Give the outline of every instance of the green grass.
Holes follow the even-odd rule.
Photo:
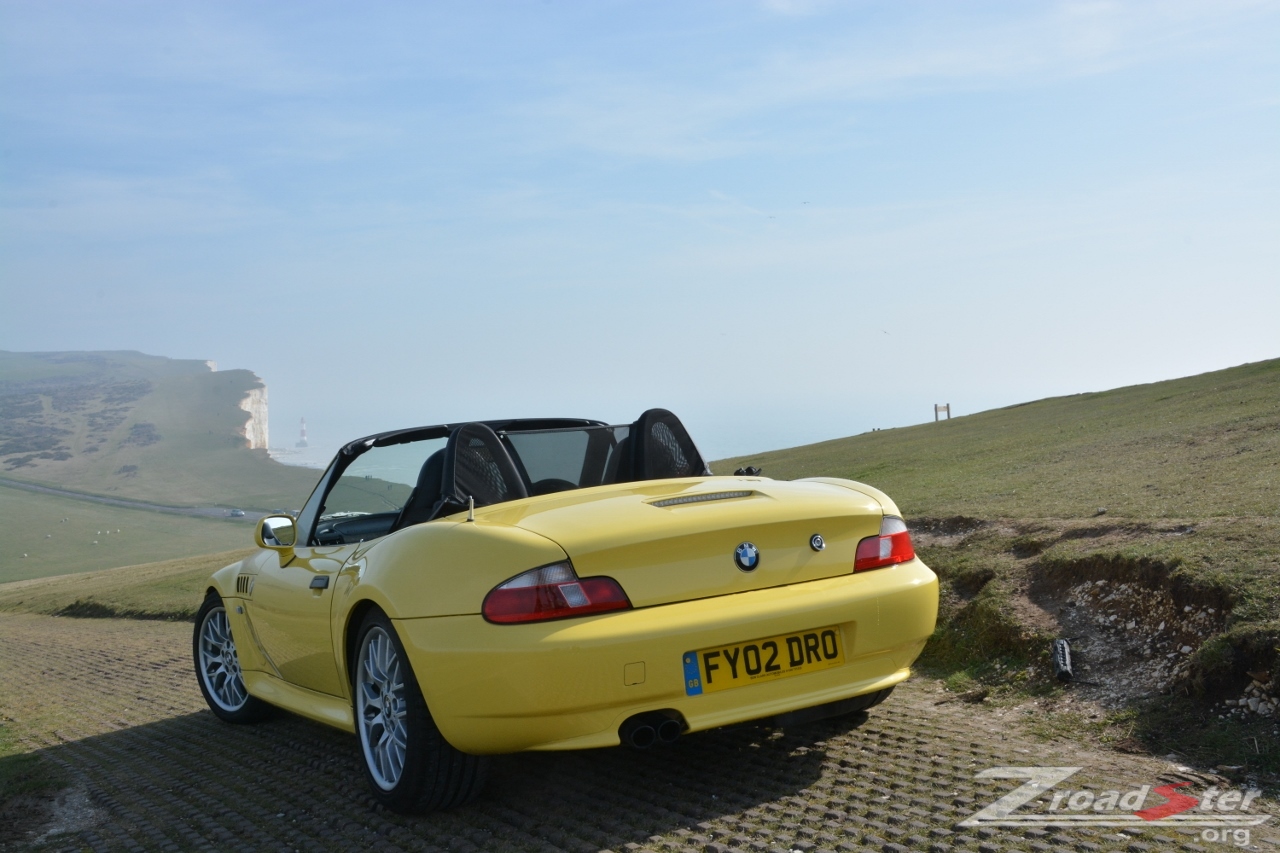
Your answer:
[[[0,515],[5,531],[0,540],[0,584],[26,579],[132,565],[253,545],[253,527],[251,519],[207,519],[121,508],[0,486]]]
[[[723,460],[711,466],[719,474],[749,464],[778,479],[833,475],[866,482],[888,492],[918,531],[946,534],[917,549],[942,580],[941,621],[919,665],[958,694],[988,692],[992,700],[1016,702],[1062,690],[1051,678],[1048,634],[1024,620],[1019,608],[1030,588],[1077,577],[1119,577],[1169,589],[1179,602],[1216,605],[1228,614],[1222,632],[1206,640],[1192,655],[1189,675],[1172,696],[1087,721],[1050,717],[1039,724],[1047,737],[1070,731],[1103,743],[1144,746],[1160,755],[1172,751],[1208,765],[1223,763],[1280,775],[1280,750],[1274,749],[1274,720],[1218,721],[1210,702],[1239,695],[1251,672],[1280,670],[1280,359],[1170,381],[1039,401],[944,421]]]
[[[162,619],[192,619],[201,604],[211,573],[255,552],[252,548],[64,576],[37,579],[0,585],[0,612],[19,612],[66,616]]]
[[[248,416],[238,405],[248,391],[260,384],[256,376],[245,370],[210,372],[203,362],[174,360],[128,352],[30,354],[0,352],[0,447],[7,438],[23,445],[23,436],[55,436],[64,458],[43,458],[25,450],[3,454],[3,476],[89,493],[178,505],[212,505],[267,509],[300,507],[318,479],[318,471],[282,465],[270,459],[265,450],[249,450],[241,432]]]
[[[885,430],[806,446],[742,456],[713,463],[715,473],[727,473],[747,464],[760,466],[766,476],[783,479],[822,475],[845,477],[874,485],[892,496],[907,516],[998,518],[1086,518],[1105,508],[1108,516],[1140,519],[1278,515],[1280,506],[1280,360],[1271,360],[1183,379],[1044,400],[935,423]]]
[[[8,725],[0,724],[0,803],[6,802],[11,798],[24,795],[37,795],[62,788],[64,783],[60,775],[48,764],[40,760],[38,756],[24,750],[10,730]]]

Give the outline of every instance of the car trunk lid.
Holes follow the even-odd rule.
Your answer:
[[[635,606],[642,607],[791,584],[851,573],[859,539],[878,534],[883,507],[875,498],[849,487],[823,482],[721,477],[651,481],[593,488],[496,506],[477,513],[477,521],[510,524],[551,539],[566,550],[580,578],[606,574],[620,583]],[[734,553],[744,542],[754,546],[760,558],[753,570],[738,567]]]

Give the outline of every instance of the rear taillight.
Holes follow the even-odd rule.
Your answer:
[[[915,555],[907,527],[902,519],[886,515],[882,520],[880,535],[861,539],[856,550],[854,572],[861,571],[898,564],[912,560]]]
[[[631,603],[618,583],[609,577],[578,578],[570,562],[562,562],[524,572],[490,591],[483,602],[482,613],[488,621],[496,623],[523,623],[544,621],[630,608]]]

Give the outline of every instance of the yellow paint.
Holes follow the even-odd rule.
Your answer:
[[[645,663],[642,661],[625,664],[623,672],[623,682],[624,686],[629,686],[643,684],[645,680]]]
[[[495,626],[476,615],[406,620],[395,622],[438,726],[455,747],[478,753],[618,744],[617,726],[637,712],[666,709],[680,711],[693,731],[748,720],[870,692],[906,675],[934,628],[938,595],[936,576],[918,559],[895,567],[783,587],[557,622]],[[686,696],[682,656],[686,651],[838,625],[844,638],[845,665],[702,696]],[[616,675],[628,663],[642,657],[646,660],[646,683],[626,687]],[[891,622],[880,618],[883,601],[897,617]]]
[[[851,571],[858,540],[878,533],[881,516],[898,510],[881,492],[841,479],[780,482],[759,478],[710,477],[605,486],[543,496],[477,509],[472,523],[462,513],[353,546],[271,548],[214,574],[212,584],[230,604],[243,602],[247,614],[230,620],[251,694],[306,716],[350,731],[347,647],[364,607],[378,606],[393,620],[434,718],[448,741],[475,754],[617,745],[617,727],[632,714],[661,709],[679,712],[693,731],[768,716],[878,690],[904,679],[935,625],[938,580],[920,560],[855,575]],[[569,558],[580,576],[607,575],[620,583],[636,608],[607,614],[525,625],[491,625],[478,614],[486,593],[514,575]],[[692,650],[738,648],[757,638],[783,638],[826,627],[840,632],[840,659],[823,668],[695,696],[687,696],[681,655]],[[746,540],[760,548],[760,567],[744,573],[733,563],[733,550]],[[657,507],[657,499],[749,490],[750,496]],[[234,578],[241,571],[257,574],[252,594],[237,596]],[[308,583],[322,574],[329,587],[317,594]],[[821,533],[827,548],[813,552],[808,540]]]

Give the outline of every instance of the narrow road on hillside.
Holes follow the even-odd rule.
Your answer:
[[[127,499],[86,494],[53,487],[0,478],[0,486],[52,495],[77,500],[97,503],[132,509],[199,517],[224,518],[230,513],[227,508],[209,507],[185,507],[162,505]],[[255,511],[259,514],[266,514],[259,511]]]

